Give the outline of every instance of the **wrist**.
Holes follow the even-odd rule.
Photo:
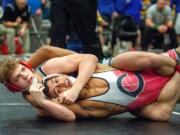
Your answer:
[[[41,107],[42,107],[46,104],[47,100],[48,99],[39,99],[37,102],[37,104]]]
[[[73,90],[77,92],[80,92],[81,91],[83,87],[79,85],[74,84],[72,87]]]
[[[14,27],[18,27],[18,23],[16,21],[14,24]]]

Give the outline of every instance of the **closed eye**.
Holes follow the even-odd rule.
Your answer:
[[[25,69],[24,65],[23,67],[22,65],[21,71],[24,71]]]

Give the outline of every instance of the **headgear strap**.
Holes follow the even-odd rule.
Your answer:
[[[22,92],[23,88],[20,87],[9,81],[5,83],[5,85],[9,91],[14,92]],[[34,72],[32,66],[28,63],[25,61],[21,61],[23,60],[19,61],[19,65],[20,64],[26,67],[32,71],[33,72]]]

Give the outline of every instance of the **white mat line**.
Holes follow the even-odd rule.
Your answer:
[[[171,113],[174,115],[179,115],[180,117],[180,112],[177,112],[175,111]]]
[[[0,106],[29,106],[31,104],[27,103],[0,103]]]

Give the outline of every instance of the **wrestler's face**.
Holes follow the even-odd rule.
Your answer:
[[[34,73],[28,68],[23,65],[19,64],[18,65],[15,69],[15,71],[14,69],[11,73],[10,83],[11,82],[16,85],[24,89],[24,88],[28,88],[31,84],[33,81],[34,77]]]
[[[59,76],[57,77],[55,77],[47,81],[47,85],[49,90],[49,94],[51,98],[57,98],[61,92],[62,93],[64,91],[65,91],[72,87],[72,82],[69,78],[69,77],[65,75],[59,74]]]

